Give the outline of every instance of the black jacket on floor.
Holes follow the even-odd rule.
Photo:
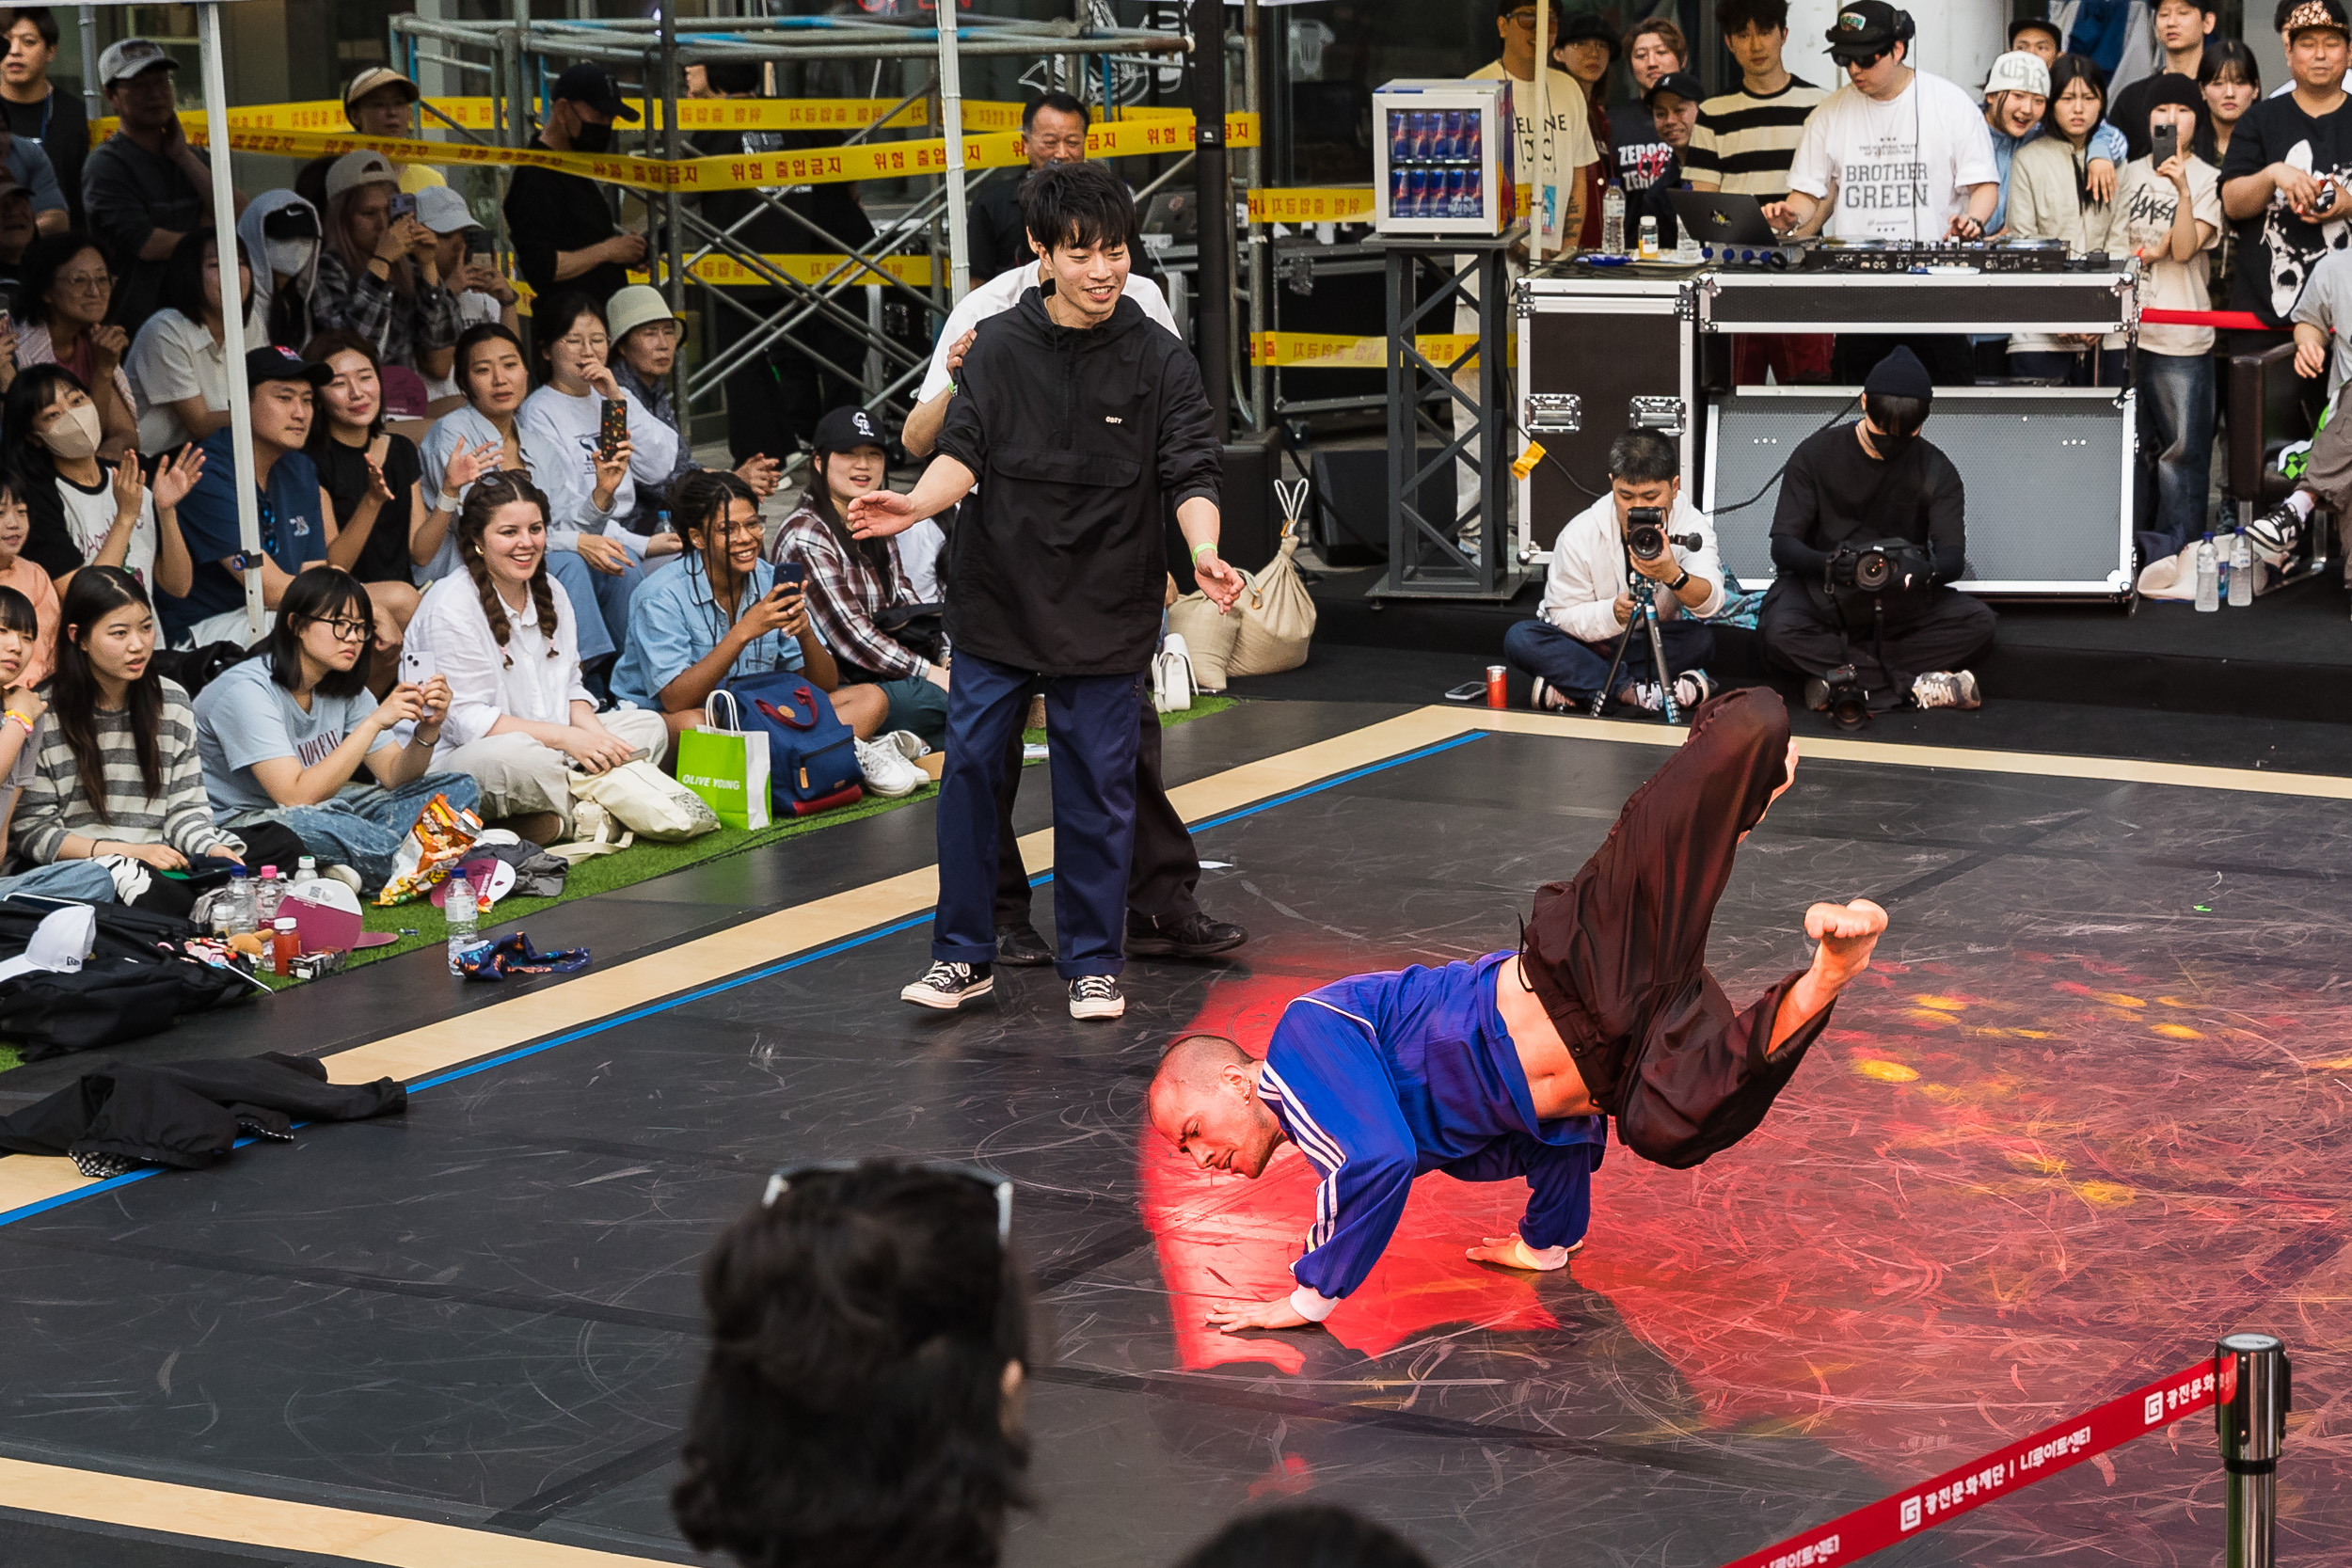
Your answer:
[[[1141,673],[1157,649],[1166,570],[1164,511],[1194,497],[1219,498],[1220,450],[1198,366],[1187,347],[1123,296],[1102,326],[1072,330],[1053,323],[1041,292],[1025,293],[1014,309],[982,322],[961,370],[936,450],[966,466],[979,480],[977,503],[964,506],[949,550],[946,627],[955,647],[993,662],[1048,675],[1104,675]]]
[[[250,1058],[198,1061],[153,1068],[124,1066],[95,1072],[0,1121],[0,1148],[24,1153],[72,1157],[87,1174],[109,1174],[142,1163],[199,1169],[230,1152],[241,1132],[279,1139],[289,1138],[294,1121],[356,1120],[405,1110],[405,1087],[389,1078],[359,1085],[330,1085],[317,1060],[272,1053]]]

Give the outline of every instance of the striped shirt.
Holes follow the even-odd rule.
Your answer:
[[[1743,89],[1704,100],[1689,145],[1682,154],[1683,170],[1694,187],[1719,189],[1727,194],[1747,194],[1766,202],[1784,200],[1789,193],[1788,172],[1807,118],[1831,93],[1793,76],[1778,93],[1761,96]]]
[[[69,834],[125,843],[167,843],[193,861],[216,845],[241,849],[243,841],[215,826],[203,784],[191,701],[182,686],[164,678],[159,736],[163,788],[156,798],[147,796],[127,712],[97,710],[93,717],[107,797],[107,814],[102,818],[82,788],[74,755],[53,713],[40,727],[38,763],[18,801],[13,847],[24,859],[35,863],[54,863]]]

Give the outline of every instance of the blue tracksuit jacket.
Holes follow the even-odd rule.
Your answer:
[[[1531,1248],[1581,1241],[1589,1221],[1590,1179],[1603,1153],[1608,1119],[1597,1115],[1537,1122],[1525,1072],[1497,1008],[1495,971],[1517,955],[1504,950],[1470,961],[1350,977],[1293,1001],[1276,1029],[1261,1076],[1262,1094],[1290,1137],[1323,1175],[1305,1253],[1293,1267],[1295,1280],[1325,1299],[1344,1297],[1359,1285],[1388,1244],[1416,1176],[1436,1169],[1468,1181],[1526,1178],[1533,1191],[1518,1233]]]

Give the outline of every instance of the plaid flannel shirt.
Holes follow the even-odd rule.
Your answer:
[[[383,363],[419,370],[418,354],[453,346],[463,327],[457,298],[446,288],[416,279],[415,293],[405,296],[363,266],[355,277],[332,245],[322,245],[311,305],[316,325],[322,329],[347,329],[375,345]]]
[[[862,552],[844,548],[822,516],[805,504],[789,515],[770,547],[770,561],[778,565],[798,562],[807,567],[807,607],[821,639],[839,660],[883,679],[919,678],[925,674],[929,662],[880,629],[873,617],[894,605],[914,602],[914,591],[892,543],[890,581],[885,584]]]

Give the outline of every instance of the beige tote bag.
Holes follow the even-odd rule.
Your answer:
[[[1233,677],[1276,673],[1299,667],[1306,661],[1316,622],[1316,608],[1293,561],[1299,543],[1300,515],[1308,492],[1308,482],[1302,479],[1291,486],[1279,481],[1276,487],[1285,514],[1285,527],[1279,553],[1265,567],[1248,578],[1234,609],[1242,613],[1239,632],[1225,673]]]

